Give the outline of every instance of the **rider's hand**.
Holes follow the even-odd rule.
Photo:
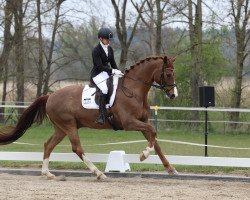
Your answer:
[[[116,69],[112,69],[112,74],[119,76],[120,76],[120,77],[124,75],[120,70]]]

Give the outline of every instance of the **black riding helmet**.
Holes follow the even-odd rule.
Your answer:
[[[100,38],[108,39],[108,40],[113,38],[113,34],[112,31],[108,28],[101,28],[98,32],[98,38],[102,37]]]

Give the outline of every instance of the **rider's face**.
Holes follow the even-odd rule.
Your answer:
[[[104,38],[100,38],[100,39],[104,45],[108,45],[110,42],[110,40]]]

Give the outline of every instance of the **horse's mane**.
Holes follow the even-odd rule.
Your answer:
[[[160,59],[164,59],[164,56],[149,56],[151,57],[147,57],[141,60],[140,60],[133,65],[132,65],[124,71],[126,72],[124,73],[128,73],[131,69],[133,69],[137,66],[138,66],[142,64],[146,61],[155,60]]]

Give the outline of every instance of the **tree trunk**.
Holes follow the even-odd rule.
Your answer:
[[[42,94],[42,90],[44,74],[43,67],[43,47],[42,32],[41,17],[41,13],[40,9],[41,1],[39,0],[37,0],[37,13],[38,31],[38,75],[37,90],[36,97],[40,97]]]
[[[120,69],[123,69],[121,70],[125,69],[128,55],[128,49],[126,45],[121,45],[121,51],[119,65]]]
[[[163,9],[161,7],[161,0],[156,0],[157,16],[156,24],[156,28],[155,45],[155,52],[157,56],[161,55],[162,45],[162,29],[163,13]]]
[[[150,16],[149,23],[145,23],[144,21],[144,23],[147,27],[149,30],[150,46],[152,56],[153,55],[157,55],[156,50],[156,38],[155,40],[156,36],[155,29],[154,12],[154,8],[153,10],[154,5],[153,0],[150,0],[150,2],[148,2],[149,12],[150,12],[149,14]]]
[[[0,80],[3,80],[3,86],[2,101],[2,105],[5,105],[6,98],[7,92],[6,87],[7,89],[8,73],[8,60],[9,56],[12,46],[12,38],[13,40],[11,33],[11,24],[13,17],[13,9],[12,5],[11,0],[7,0],[6,3],[6,5],[4,9],[4,16],[5,14],[4,21],[4,36],[3,49],[2,53],[0,57],[0,71],[2,72],[0,76]],[[4,108],[0,108],[0,122],[4,122],[4,115],[5,111]]]
[[[249,30],[247,30],[247,25],[249,22],[250,14],[249,5],[249,1],[247,0],[243,0],[235,2],[234,0],[230,0],[232,12],[231,12],[234,20],[236,44],[236,63],[235,70],[234,87],[232,92],[231,103],[231,107],[236,108],[240,108],[241,104],[242,88],[243,75],[244,61],[246,59],[249,54],[247,51],[246,46],[247,48],[247,43],[249,40],[250,35],[249,34]],[[237,122],[239,121],[240,117],[240,116],[239,112],[230,112],[229,115],[230,121]],[[237,123],[234,123],[230,124],[231,128],[235,129],[239,126],[238,125]]]
[[[202,15],[201,4],[201,0],[198,0],[196,5],[195,6],[195,19],[193,19],[193,4],[192,0],[188,0],[189,20],[189,33],[190,37],[191,53],[192,64],[191,85],[191,92],[192,106],[194,107],[198,107],[199,105],[199,86],[203,86],[202,63]],[[193,111],[192,114],[192,120],[198,120],[199,118],[199,114],[197,111]],[[197,126],[196,122],[191,126]]]
[[[23,11],[22,6],[23,0],[16,0],[15,3],[13,1],[14,6],[14,10],[15,28],[14,42],[15,44],[15,50],[16,70],[17,92],[17,96],[16,100],[18,105],[23,105],[24,99],[24,53],[23,48],[24,50],[23,39]],[[20,114],[23,112],[23,108],[19,108],[18,110],[18,114]]]

